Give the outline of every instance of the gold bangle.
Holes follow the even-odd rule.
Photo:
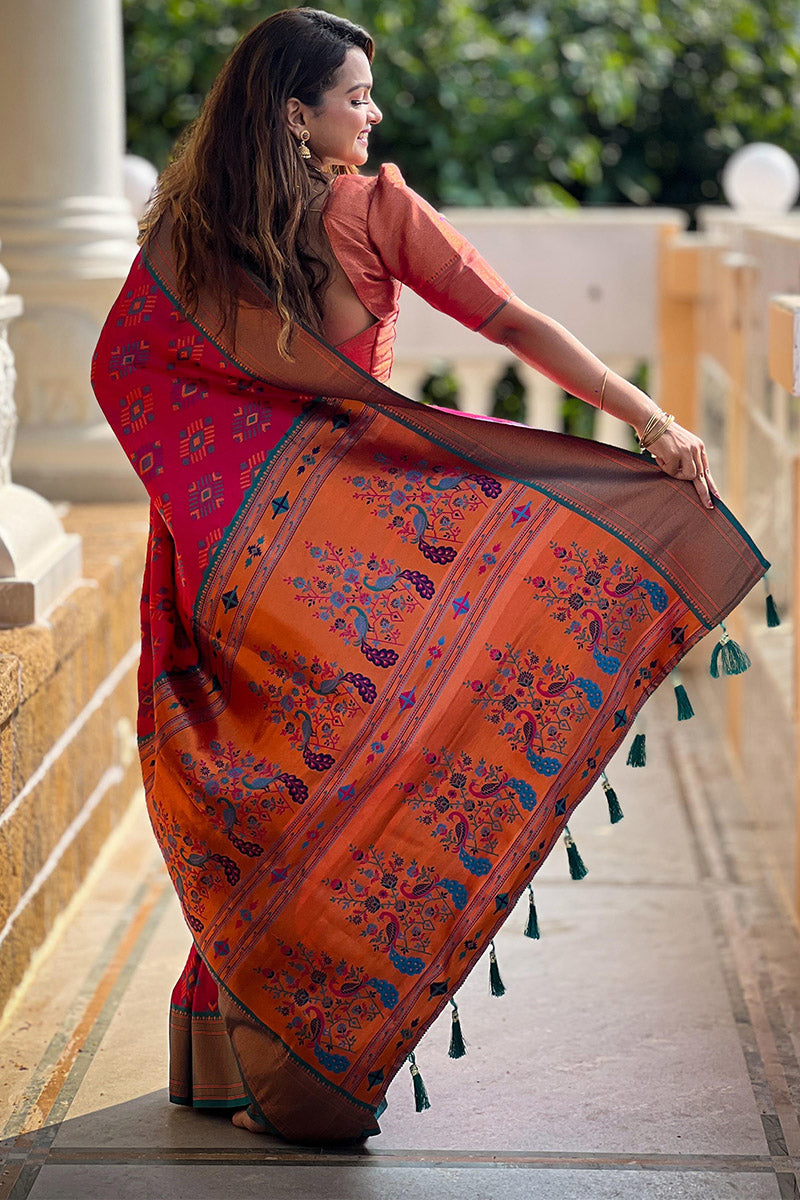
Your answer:
[[[606,367],[601,386],[599,401],[599,411],[603,412],[605,390],[609,374],[609,368]]]
[[[651,416],[645,426],[639,438],[640,444],[645,444],[649,441],[653,431],[662,421],[666,415],[663,411],[657,409]]]
[[[666,431],[673,422],[675,418],[670,414],[666,414],[664,418],[658,426],[652,432],[648,440],[648,446],[654,444]]]
[[[664,413],[657,409],[651,416],[639,436],[639,441],[641,445],[648,440],[650,434],[663,417]]]
[[[652,425],[651,429],[646,428],[640,440],[640,450],[647,450],[653,444],[663,435],[675,419],[674,415],[661,412],[655,422],[648,422],[648,425]]]

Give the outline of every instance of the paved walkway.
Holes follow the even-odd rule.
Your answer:
[[[447,1016],[430,1029],[417,1053],[434,1107],[417,1116],[407,1070],[392,1083],[382,1133],[362,1149],[338,1153],[288,1146],[234,1129],[227,1119],[171,1107],[166,1099],[166,1016],[169,994],[188,947],[188,938],[140,807],[129,818],[0,1034],[0,1146],[5,1157],[0,1200],[211,1200],[216,1197],[351,1200],[451,1200],[569,1200],[576,1198],[756,1200],[797,1197],[800,1162],[800,944],[788,897],[782,893],[747,796],[736,786],[704,718],[674,727],[671,696],[651,701],[666,719],[648,721],[649,765],[644,771],[613,764],[612,776],[627,816],[611,828],[600,789],[586,800],[570,824],[590,873],[580,884],[568,879],[565,856],[558,847],[537,879],[541,942],[523,938],[524,910],[514,913],[496,942],[507,995],[493,1000],[482,963],[458,996],[469,1055],[456,1063],[447,1058]]]

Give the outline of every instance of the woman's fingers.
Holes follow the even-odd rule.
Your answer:
[[[698,495],[704,505],[709,508],[714,507],[708,484],[706,474],[700,473],[695,478],[693,482]]]
[[[658,440],[657,448],[653,450],[657,465],[671,477],[692,482],[702,503],[708,507],[713,507],[713,496],[720,496],[709,469],[708,457],[704,445],[701,440],[675,423]]]

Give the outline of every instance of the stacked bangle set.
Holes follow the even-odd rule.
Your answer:
[[[675,420],[674,416],[658,409],[650,418],[638,439],[641,451],[645,451],[664,433]]]

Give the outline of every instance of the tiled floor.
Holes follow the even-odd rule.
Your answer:
[[[140,808],[132,815],[64,933],[0,1032],[0,1151],[5,1157],[0,1200],[209,1200],[216,1197],[351,1200],[469,1197],[473,1200],[784,1199],[797,1196],[800,1161],[800,941],[787,898],[780,891],[747,806],[701,716],[676,731],[667,698],[654,698],[664,720],[649,720],[649,766],[641,771],[614,764],[613,779],[627,816],[612,829],[601,791],[590,795],[570,823],[590,872],[580,884],[570,880],[559,848],[536,878],[542,941],[523,938],[525,911],[513,913],[496,943],[507,995],[491,999],[483,963],[458,995],[469,1055],[456,1063],[447,1058],[447,1015],[428,1032],[417,1053],[433,1105],[429,1112],[414,1113],[410,1078],[404,1070],[391,1085],[382,1134],[357,1151],[335,1152],[291,1147],[239,1131],[225,1118],[171,1107],[166,1100],[166,1014],[169,994],[188,947],[188,938]]]

